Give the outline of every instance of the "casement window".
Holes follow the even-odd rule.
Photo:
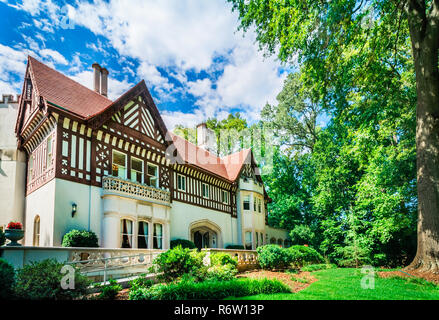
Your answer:
[[[246,210],[250,210],[250,195],[246,195],[245,197],[244,195],[243,205],[243,209]]]
[[[154,224],[153,243],[153,248],[156,249],[162,249],[163,247],[163,225],[161,224],[156,223]]]
[[[149,230],[149,226],[148,222],[143,221],[139,221],[138,224],[138,248],[148,248],[148,240]]]
[[[251,231],[247,231],[246,233],[245,231],[245,249],[248,250],[252,250],[252,233]]]
[[[153,164],[148,163],[147,166],[147,183],[148,185],[153,187],[158,188],[158,166]]]
[[[253,199],[253,211],[257,212],[256,211],[257,207],[256,204],[256,200],[258,199],[254,198]]]
[[[52,137],[50,137],[47,139],[46,152],[46,168],[49,168],[51,166],[52,162]]]
[[[258,212],[261,213],[262,207],[262,203],[261,199],[257,199],[258,201]]]
[[[202,186],[202,194],[204,198],[208,199],[209,197],[209,185],[205,183],[203,183]]]
[[[182,191],[186,191],[186,177],[182,175],[178,174],[177,175],[177,186],[178,190]]]
[[[256,248],[259,246],[259,233],[257,232],[255,232],[255,236]]]
[[[126,179],[126,170],[127,156],[124,154],[120,152],[113,150],[112,157],[112,175],[119,178]]]
[[[39,246],[40,242],[40,218],[38,215],[34,218],[34,222],[33,239],[33,246]]]
[[[131,181],[141,183],[143,183],[143,161],[139,159],[132,157],[131,158]]]
[[[261,246],[265,243],[262,242],[264,241],[263,238],[263,233],[260,233],[260,244]]]
[[[222,202],[225,204],[229,204],[229,193],[227,191],[223,190],[221,190],[222,198]]]
[[[126,219],[122,219],[121,222],[121,248],[132,248],[133,234],[133,222],[130,220]]]

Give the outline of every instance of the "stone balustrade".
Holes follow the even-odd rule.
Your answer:
[[[255,269],[259,268],[259,264],[257,260],[257,255],[258,255],[256,250],[227,249],[207,248],[202,250],[207,252],[207,256],[211,253],[221,252],[230,254],[233,257],[237,257],[238,261],[237,267],[239,271],[243,271],[248,270]]]
[[[104,194],[111,194],[122,195],[140,199],[170,206],[170,192],[165,190],[130,181],[115,177],[107,176],[103,178],[102,186]]]

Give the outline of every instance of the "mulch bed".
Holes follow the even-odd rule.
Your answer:
[[[241,277],[257,279],[264,278],[273,279],[277,279],[285,284],[290,288],[293,293],[298,292],[308,287],[313,282],[318,280],[308,272],[301,272],[297,274],[288,273],[279,271],[273,271],[259,270],[257,271],[251,271],[240,274],[236,277]],[[301,279],[306,279],[306,284],[298,281],[293,281],[292,278]]]
[[[413,270],[404,270],[400,271],[385,271],[377,272],[380,277],[385,278],[398,276],[397,277],[411,278],[415,277],[417,278],[421,278],[433,283],[438,284],[439,284],[439,274],[437,274],[430,272],[424,272]]]

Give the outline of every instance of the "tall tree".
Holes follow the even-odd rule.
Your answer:
[[[359,89],[353,86],[347,87],[342,83],[350,78],[349,62],[355,61],[351,58],[369,48],[370,52],[387,50],[394,53],[393,57],[382,62],[388,65],[395,77],[400,77],[401,47],[407,38],[411,43],[411,56],[416,76],[417,101],[416,106],[416,144],[418,219],[418,236],[417,253],[410,267],[435,272],[439,272],[439,68],[438,64],[439,46],[439,0],[402,0],[398,1],[378,0],[351,0],[329,1],[297,0],[286,1],[278,0],[229,0],[239,14],[244,30],[255,26],[258,43],[270,53],[274,53],[279,50],[278,55],[282,61],[291,61],[296,57],[309,76],[315,78],[321,85],[321,91],[325,98],[325,102],[340,113],[349,106],[343,98]],[[374,64],[366,60],[363,66],[364,74],[374,74]],[[394,141],[398,141],[397,132]]]

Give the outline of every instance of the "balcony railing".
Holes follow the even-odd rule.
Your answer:
[[[167,205],[171,204],[170,203],[170,192],[162,189],[151,187],[146,185],[133,182],[119,178],[110,176],[103,177],[103,187],[104,193],[109,194],[125,195],[130,197],[137,198],[142,200],[155,202]]]

